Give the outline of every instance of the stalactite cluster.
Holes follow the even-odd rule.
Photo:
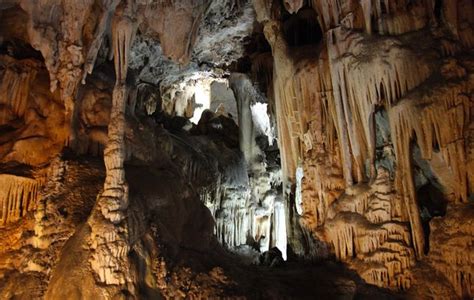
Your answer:
[[[1,59],[3,68],[4,68],[2,80],[0,88],[0,103],[2,106],[2,111],[0,119],[0,124],[6,124],[12,116],[23,117],[26,111],[29,92],[30,90],[30,84],[36,75],[38,64],[33,60],[22,60],[17,62],[16,60],[8,56],[2,56]]]
[[[454,286],[457,295],[472,295],[473,291],[472,276],[473,271],[472,242],[465,238],[467,236],[472,236],[472,209],[468,206],[464,204],[460,206],[447,211],[447,218],[436,218],[433,222],[433,226],[430,238],[430,246],[433,252],[430,261],[434,268],[446,276],[447,280]]]
[[[333,246],[336,257],[341,260],[348,261],[358,269],[362,267],[361,276],[366,280],[374,284],[402,289],[408,289],[411,284],[410,268],[414,266],[414,256],[409,226],[401,208],[399,196],[397,196],[390,181],[389,172],[383,169],[378,169],[378,176],[370,186],[362,186],[347,192],[330,207],[324,227],[323,239],[328,239]]]
[[[412,155],[414,142],[420,147],[422,159],[429,161],[436,178],[446,187],[445,194],[452,203],[465,202],[469,193],[466,149],[467,127],[470,123],[472,83],[466,67],[453,58],[442,59],[459,51],[440,37],[440,23],[444,22],[448,28],[465,28],[466,19],[460,17],[455,21],[449,14],[463,8],[465,3],[445,3],[435,9],[434,1],[415,1],[411,6],[404,1],[343,1],[313,1],[312,5],[319,15],[320,25],[325,33],[325,38],[309,58],[297,53],[305,51],[303,47],[290,49],[281,29],[281,22],[270,6],[265,6],[263,1],[255,1],[258,19],[264,26],[265,35],[272,48],[274,63],[273,85],[284,178],[296,184],[296,189],[302,189],[302,211],[296,222],[302,225],[303,237],[289,238],[311,245],[307,255],[317,256],[326,255],[324,247],[318,246],[319,241],[327,242],[337,258],[347,262],[366,280],[377,285],[407,290],[412,284],[411,270],[415,265],[415,257],[421,259],[424,255],[426,240],[417,199],[417,188]],[[396,166],[388,169],[378,167],[379,139],[375,114],[382,110],[389,114],[384,122],[390,131],[389,149],[386,144],[384,157],[396,160]],[[457,49],[469,44],[469,39],[458,36]],[[296,175],[300,167],[303,171],[302,187],[298,186]],[[420,30],[431,36],[421,38]],[[305,249],[295,241],[294,248]],[[431,34],[424,28],[434,26]],[[440,20],[439,11],[443,13],[445,20]],[[413,46],[420,41],[424,46]],[[458,295],[461,285],[457,282]]]
[[[249,0],[195,1],[105,0],[61,1],[11,0],[0,2],[0,298],[11,299],[126,299],[247,297],[252,298],[327,298],[335,296],[385,298],[390,296],[470,298],[474,296],[473,218],[474,172],[474,6],[471,0]]]
[[[38,192],[42,184],[33,178],[29,178],[6,174],[2,174],[0,177],[0,183],[2,187],[0,200],[2,209],[0,223],[3,225],[20,220],[28,212],[34,209],[38,200]]]

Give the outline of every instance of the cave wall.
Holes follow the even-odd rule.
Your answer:
[[[93,297],[111,298],[118,295],[182,297],[189,295],[218,295],[224,291],[213,287],[232,284],[218,267],[202,272],[180,266],[181,259],[187,262],[196,254],[184,255],[180,252],[214,253],[225,260],[225,256],[212,233],[228,248],[246,245],[248,240],[258,240],[254,254],[274,246],[286,249],[285,217],[279,193],[271,191],[279,185],[279,167],[274,163],[268,168],[265,155],[255,141],[256,137],[273,142],[268,124],[261,125],[262,117],[244,135],[257,156],[245,157],[240,152],[237,104],[234,97],[240,83],[232,90],[215,70],[199,70],[195,61],[189,63],[198,30],[214,32],[212,12],[223,13],[221,5],[239,13],[244,22],[235,33],[227,28],[236,23],[233,19],[216,34],[227,38],[229,33],[237,35],[236,46],[253,21],[252,5],[222,3],[208,7],[209,2],[191,1],[176,4],[127,1],[70,3],[14,1],[2,7],[2,27],[20,15],[27,24],[2,33],[1,93],[2,97],[2,180],[8,188],[2,191],[2,230],[5,237],[26,234],[32,238],[9,239],[1,253],[2,297],[88,298]],[[257,93],[249,80],[244,78],[239,110],[245,110],[241,124],[254,122],[252,107]],[[90,161],[80,162],[67,158],[71,155],[104,156],[105,170]],[[196,97],[223,104],[198,114]],[[228,99],[222,99],[221,91],[210,86],[214,83],[225,84]],[[197,123],[184,130],[183,126],[195,113]],[[198,54],[212,41],[197,41]],[[16,280],[23,280],[30,288],[16,289]],[[201,18],[206,8],[211,17],[201,26]],[[92,189],[86,193],[78,188],[82,182]],[[161,170],[147,174],[148,181],[139,180],[149,170]],[[219,17],[230,19],[228,11]],[[239,54],[226,54],[227,60]],[[169,31],[169,27],[177,27],[179,31]],[[196,282],[192,289],[188,282]]]
[[[296,188],[296,195],[303,200],[290,201],[287,213],[299,212],[291,227],[301,226],[303,232],[289,236],[289,243],[301,255],[325,257],[330,254],[347,263],[368,282],[381,286],[405,290],[415,283],[412,275],[417,261],[442,260],[452,255],[424,245],[428,242],[423,223],[427,218],[416,192],[420,189],[417,169],[423,168],[433,175],[430,182],[441,185],[443,196],[451,209],[446,215],[447,220],[459,210],[473,210],[468,198],[472,193],[470,153],[470,135],[472,103],[472,4],[462,1],[316,1],[304,5],[296,1],[286,1],[283,8],[278,2],[255,0],[254,5],[265,36],[271,47],[273,59],[273,84],[269,96],[274,101],[282,163],[283,178]],[[296,12],[312,9],[315,13],[314,22],[323,33],[321,39],[306,40],[294,38],[298,33],[288,34],[288,28],[299,28],[292,23]],[[443,270],[459,296],[472,294],[472,268],[464,268],[465,263],[458,262]],[[421,152],[420,159],[414,161],[413,154],[417,146]],[[472,240],[472,234],[462,237],[467,244]],[[446,240],[457,239],[454,235],[445,234]],[[431,230],[429,241],[438,239]],[[433,263],[432,268],[440,270],[440,266]],[[307,19],[301,15],[301,22]]]
[[[12,1],[0,3],[0,187],[1,225],[4,246],[0,254],[3,297],[14,297],[16,279],[26,283],[25,295],[53,297],[134,296],[200,297],[200,287],[211,297],[226,295],[219,287],[230,283],[219,267],[198,274],[176,264],[185,250],[223,255],[216,241],[235,251],[265,252],[275,246],[283,252],[314,260],[334,259],[341,261],[370,284],[419,295],[421,287],[442,295],[473,296],[472,199],[474,184],[473,60],[472,56],[474,8],[470,0],[448,1],[319,0],[188,1],[175,2],[131,1]],[[76,154],[104,157],[105,169],[87,161],[81,164],[64,157],[65,149]],[[202,97],[209,107],[200,107],[195,97]],[[94,187],[89,191],[81,190],[81,181]],[[246,50],[250,66],[239,60]],[[70,271],[73,275],[68,283],[62,274]],[[82,259],[71,259],[69,250]]]

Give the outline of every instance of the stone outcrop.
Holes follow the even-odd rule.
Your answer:
[[[100,0],[92,1],[10,0],[0,2],[0,265],[0,298],[185,298],[307,296],[334,296],[318,289],[332,289],[345,296],[389,296],[473,298],[473,248],[472,200],[474,191],[474,57],[474,6],[471,0],[446,1],[434,0],[248,0],[198,1]],[[262,293],[250,287],[256,282],[263,286]],[[322,279],[321,270],[332,272]]]
[[[433,180],[442,184],[444,194],[450,205],[467,201],[469,175],[472,171],[466,167],[469,148],[468,144],[472,91],[470,60],[458,55],[469,48],[471,39],[455,34],[456,28],[463,28],[465,34],[471,30],[461,15],[455,20],[448,15],[467,7],[463,1],[456,3],[435,3],[431,1],[416,1],[410,5],[403,1],[342,1],[313,1],[312,8],[316,11],[323,36],[320,41],[302,41],[299,46],[288,40],[285,31],[287,19],[278,12],[278,5],[270,1],[254,1],[258,19],[263,26],[265,36],[271,47],[273,58],[273,76],[274,98],[284,179],[295,185],[296,193],[295,209],[299,214],[292,227],[301,225],[303,234],[295,234],[289,241],[296,240],[293,247],[311,256],[326,256],[328,251],[319,242],[327,243],[337,259],[345,261],[367,281],[377,285],[399,289],[407,289],[414,283],[410,271],[415,265],[415,259],[423,260],[427,250],[427,232],[421,205],[417,199],[419,186],[414,169],[412,144],[416,143],[421,152],[421,159],[427,161]],[[472,285],[468,283],[455,282],[458,295],[465,295],[460,286]],[[385,120],[377,119],[378,110],[386,112]],[[295,11],[285,3],[285,7],[290,14]],[[444,254],[427,252],[436,257]],[[471,277],[463,272],[462,279]],[[380,131],[381,123],[387,129]],[[473,239],[468,233],[466,240]],[[390,161],[394,163],[380,167]]]

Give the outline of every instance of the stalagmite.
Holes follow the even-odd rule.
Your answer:
[[[389,297],[467,299],[474,297],[474,206],[474,57],[474,6],[471,0],[184,0],[180,1],[122,0],[0,0],[0,299],[271,298],[385,298]]]
[[[134,17],[135,4],[129,0],[124,6],[119,8],[114,17],[113,24],[114,29],[113,42],[116,82],[113,92],[111,117],[108,129],[108,141],[104,153],[104,160],[106,168],[106,177],[103,191],[99,196],[93,212],[88,222],[91,227],[90,247],[94,250],[89,263],[101,282],[110,285],[122,285],[130,280],[128,272],[128,262],[127,258],[129,249],[126,215],[126,210],[128,206],[128,188],[125,178],[124,162],[125,156],[125,143],[124,139],[125,129],[125,114],[127,95],[127,90],[125,82],[127,75],[129,53],[134,37],[136,28]]]

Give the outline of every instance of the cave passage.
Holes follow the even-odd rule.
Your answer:
[[[0,0],[0,299],[340,299],[472,299],[474,295],[474,71],[474,9],[472,0],[218,0],[178,1],[108,0],[86,1],[62,0]]]
[[[309,7],[306,7],[299,10],[298,13],[289,15],[283,19],[283,30],[285,39],[290,47],[311,46],[309,45],[317,46],[322,41],[323,35],[321,28],[318,22],[318,18],[315,10]]]
[[[430,221],[435,217],[442,217],[446,215],[446,208],[448,203],[442,191],[435,184],[429,182],[417,189],[417,196],[423,227],[425,239],[425,248],[424,250],[425,254],[428,254],[430,249]]]

